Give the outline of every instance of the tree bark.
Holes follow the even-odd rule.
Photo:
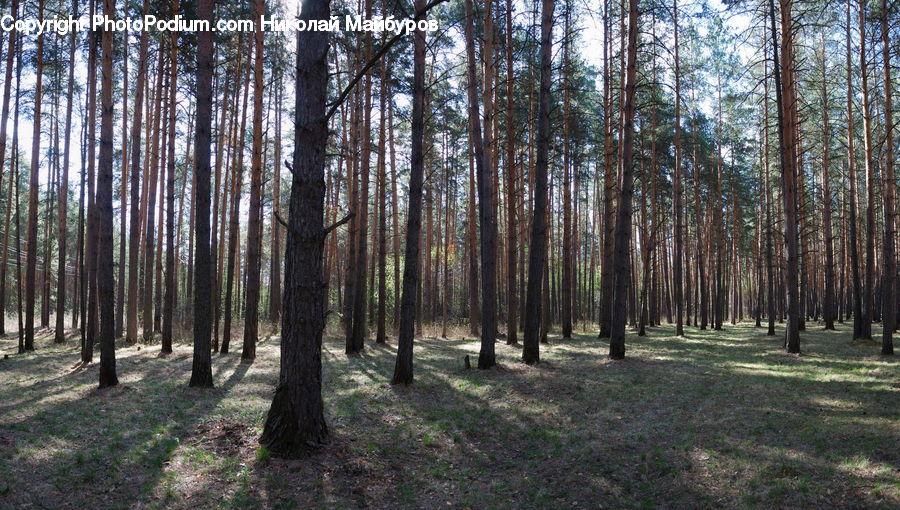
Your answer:
[[[170,101],[168,123],[168,136],[166,194],[166,220],[165,291],[162,316],[162,342],[161,353],[172,353],[172,348],[175,300],[177,289],[177,278],[175,260],[175,157],[177,90],[177,76],[178,44],[179,32],[173,31],[170,35],[170,55],[171,63],[169,88],[170,92]],[[172,0],[170,5],[173,17],[179,14],[180,10],[179,0]]]
[[[2,184],[3,169],[6,168],[7,125],[9,116],[10,98],[12,86],[12,74],[18,39],[15,31],[10,31],[8,38],[9,42],[6,57],[6,64],[2,105],[2,113],[0,113],[0,184]],[[4,225],[4,234],[2,254],[0,262],[0,312],[0,334],[5,334],[6,306],[6,282],[9,253],[9,237],[11,212],[13,208],[10,202],[13,192],[12,184],[18,178],[10,172]],[[13,0],[11,11],[14,16],[19,14],[19,0]],[[20,73],[21,66],[20,62],[16,62],[17,73]],[[12,157],[11,162],[18,158]]]
[[[674,141],[675,155],[673,182],[673,206],[674,210],[673,221],[673,272],[674,304],[676,331],[677,336],[684,336],[683,321],[683,292],[682,269],[683,252],[682,243],[682,221],[682,180],[681,119],[680,70],[679,45],[678,0],[673,0],[674,48],[675,111],[675,137]]]
[[[256,18],[254,40],[254,88],[253,111],[253,130],[250,193],[250,200],[248,214],[247,251],[247,276],[246,289],[247,295],[242,354],[241,360],[253,360],[256,356],[256,345],[258,338],[258,317],[260,284],[262,227],[261,223],[262,201],[262,190],[263,128],[262,124],[263,102],[263,52],[264,34],[259,20],[265,11],[264,0],[255,0],[254,5]]]
[[[152,343],[153,339],[153,297],[155,270],[156,199],[157,191],[157,181],[159,177],[160,163],[159,159],[161,122],[163,115],[162,104],[163,92],[164,62],[161,58],[158,63],[157,73],[155,105],[152,125],[153,135],[150,141],[149,168],[149,180],[146,184],[147,199],[146,218],[144,228],[145,243],[144,248],[143,316],[143,342]],[[161,202],[165,197],[160,197]]]
[[[875,288],[875,238],[876,234],[875,215],[875,208],[876,204],[874,166],[872,146],[872,121],[869,100],[868,71],[866,48],[866,16],[865,1],[859,1],[859,10],[860,47],[859,51],[861,82],[861,93],[864,130],[864,149],[867,198],[866,218],[865,273],[865,280],[861,319],[861,338],[872,339],[871,322],[875,312],[874,300]]]
[[[823,146],[822,157],[822,210],[824,245],[824,266],[825,290],[823,302],[823,317],[826,330],[834,330],[835,308],[834,302],[835,298],[835,284],[832,218],[832,200],[829,175],[830,155],[829,97],[827,87],[827,59],[825,51],[825,43],[823,34],[822,47],[822,102],[823,108],[822,141]]]
[[[636,71],[638,0],[628,0],[628,40],[623,112],[623,132],[621,157],[622,173],[620,185],[615,236],[615,280],[611,319],[609,358],[614,359],[623,359],[625,355],[625,344],[624,339],[627,316],[627,303],[630,274],[630,248],[633,187],[633,170],[634,120],[635,108],[634,104]]]
[[[539,362],[540,339],[542,326],[542,314],[546,313],[542,291],[544,284],[547,259],[547,189],[550,137],[550,99],[552,76],[552,33],[554,0],[542,0],[540,48],[540,84],[537,125],[536,158],[534,173],[533,213],[529,246],[528,279],[523,334],[523,361],[527,364],[534,364]]]
[[[570,11],[568,0],[566,0],[564,16],[562,78],[563,105],[562,120],[563,125],[562,154],[563,187],[562,192],[563,218],[562,248],[561,317],[561,327],[563,339],[570,339],[572,334],[572,311],[573,253],[571,186],[570,135],[571,97],[569,75],[569,40],[571,36],[569,27]]]
[[[195,233],[194,316],[194,328],[192,372],[189,386],[194,387],[213,387],[211,365],[210,341],[211,331],[211,298],[212,276],[210,264],[210,157],[212,110],[213,34],[209,31],[201,31],[198,35],[196,89],[196,112],[194,160],[194,169],[196,186]],[[206,20],[212,25],[213,11],[213,0],[199,0],[197,8],[198,19]]]
[[[472,0],[466,0],[466,25],[465,32],[467,59],[467,83],[469,115],[469,129],[473,147],[478,188],[480,229],[482,318],[481,325],[481,347],[478,364],[479,369],[488,369],[496,364],[495,350],[496,330],[496,227],[493,204],[493,182],[490,175],[490,162],[484,146],[490,143],[482,135],[477,93]]]
[[[325,189],[326,148],[328,136],[326,110],[328,71],[327,59],[329,36],[327,32],[308,31],[298,33],[296,73],[295,147],[303,149],[294,151],[289,221],[286,243],[284,306],[282,324],[281,359],[279,381],[260,441],[273,455],[285,457],[301,454],[307,447],[325,443],[328,434],[321,391],[321,357],[322,333],[325,326],[325,302],[323,264],[323,249],[326,233],[323,227]],[[305,20],[327,20],[330,15],[329,0],[308,0],[299,17]]]
[[[36,59],[36,73],[34,95],[33,132],[29,192],[29,200],[26,254],[25,299],[24,350],[29,351],[34,351],[34,316],[37,252],[38,202],[41,126],[41,120],[43,77],[43,54],[44,36],[42,32],[37,38]],[[44,0],[38,0],[38,21],[42,23],[44,14]]]
[[[776,102],[778,106],[778,118],[782,175],[783,201],[786,263],[785,284],[787,288],[787,321],[784,344],[789,353],[800,353],[799,336],[800,309],[799,282],[799,263],[797,207],[796,135],[797,121],[794,114],[796,110],[796,91],[794,78],[792,0],[781,0],[781,56],[779,61],[776,34],[773,0],[770,0],[771,24],[775,67],[774,71],[776,90]]]
[[[893,355],[893,332],[896,327],[897,299],[897,291],[896,286],[897,272],[895,248],[896,224],[895,205],[896,184],[894,168],[894,153],[891,69],[890,54],[891,50],[887,0],[881,0],[881,16],[884,86],[885,143],[884,148],[885,159],[884,170],[884,188],[883,192],[884,212],[883,258],[884,264],[883,281],[882,344],[881,355]]]
[[[275,133],[273,167],[274,165],[271,231],[271,258],[270,301],[269,320],[275,324],[280,318],[282,305],[281,278],[282,263],[281,258],[281,233],[282,227],[278,221],[281,208],[281,168],[282,164],[281,155],[281,118],[283,90],[283,77],[279,74],[277,81],[278,85],[276,90],[275,111]]]
[[[614,285],[614,239],[616,215],[615,199],[616,179],[614,172],[614,161],[615,149],[613,139],[613,122],[612,111],[613,103],[611,95],[611,71],[609,63],[609,51],[611,45],[610,0],[604,0],[604,83],[603,87],[604,103],[604,156],[603,243],[601,267],[599,338],[610,338],[610,333]]]
[[[413,65],[410,174],[408,202],[407,225],[397,358],[391,384],[411,384],[413,380],[413,344],[418,281],[419,277],[419,248],[421,233],[422,192],[424,176],[424,146],[425,124],[424,120],[425,84],[425,59],[426,39],[425,32],[417,29],[413,37]],[[425,0],[415,0],[416,17],[424,16]]]
[[[139,258],[141,234],[140,229],[140,189],[141,133],[145,83],[147,71],[147,56],[148,38],[147,31],[142,31],[140,37],[138,68],[135,91],[130,153],[131,160],[130,167],[130,225],[128,273],[126,336],[126,343],[130,344],[137,341],[138,288]],[[148,13],[148,1],[144,0],[142,14]]]
[[[358,226],[355,259],[356,265],[352,312],[352,327],[347,339],[346,350],[347,354],[356,354],[363,350],[367,333],[366,310],[367,286],[366,275],[368,248],[368,212],[371,146],[371,99],[372,77],[368,69],[364,74],[362,128],[361,132],[362,144],[359,163],[360,183],[357,197],[358,202],[357,215]],[[364,34],[364,63],[371,59],[371,31]],[[372,0],[365,0],[366,17],[372,17]]]
[[[517,233],[518,229],[517,202],[525,197],[517,197],[517,182],[518,178],[515,158],[516,134],[514,119],[515,102],[514,92],[515,74],[513,64],[513,26],[512,22],[513,14],[512,0],[506,0],[506,61],[507,73],[506,88],[507,100],[506,123],[507,132],[506,136],[507,198],[507,345],[514,345],[518,343],[517,335],[518,307],[518,292],[516,280],[518,259]]]
[[[113,84],[112,67],[114,33],[105,29],[102,33],[101,84],[101,125],[96,197],[98,242],[97,267],[97,282],[99,310],[99,329],[100,353],[99,384],[101,388],[117,385],[115,349],[115,303],[114,294],[115,290],[114,271],[112,188],[113,174],[113,137],[114,105],[112,95]],[[103,10],[108,19],[115,18],[115,0],[103,0]]]

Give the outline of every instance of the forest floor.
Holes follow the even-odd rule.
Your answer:
[[[0,508],[441,508],[630,508],[634,507],[899,508],[900,500],[900,366],[894,358],[881,357],[876,342],[850,342],[848,324],[831,333],[812,323],[803,335],[803,356],[786,355],[780,350],[781,336],[770,338],[747,322],[718,332],[687,329],[687,338],[675,338],[671,325],[652,329],[644,339],[628,333],[626,361],[608,361],[607,344],[588,334],[542,346],[542,363],[532,368],[519,363],[520,349],[498,344],[499,367],[488,371],[464,368],[463,356],[477,357],[478,345],[472,338],[425,338],[415,344],[416,383],[409,387],[390,387],[396,347],[368,344],[364,354],[348,359],[338,338],[327,338],[324,353],[324,395],[332,442],[302,460],[274,460],[256,446],[278,374],[278,338],[263,339],[253,364],[240,363],[239,352],[214,358],[215,390],[188,389],[191,347],[178,343],[172,356],[158,357],[158,346],[118,348],[119,387],[97,390],[97,363],[79,368],[76,338],[59,347],[45,330],[39,337],[36,352],[17,356],[14,336],[0,337]]]

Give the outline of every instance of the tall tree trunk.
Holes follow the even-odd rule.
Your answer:
[[[393,251],[392,250],[394,269],[394,309],[392,323],[393,328],[399,327],[400,320],[401,286],[400,257],[400,241],[398,184],[395,153],[393,118],[393,110],[394,104],[391,93],[391,84],[387,83],[387,93],[390,98],[388,104],[388,140],[390,156],[391,176],[391,196]]]
[[[138,310],[138,295],[139,257],[141,236],[140,227],[140,189],[141,133],[145,83],[147,71],[147,58],[148,36],[146,31],[142,31],[140,37],[138,68],[135,91],[130,153],[131,160],[130,167],[130,224],[128,274],[126,334],[126,344],[137,342],[138,328],[137,318]],[[142,11],[143,15],[148,12],[148,1],[144,0]]]
[[[281,118],[283,90],[283,76],[279,74],[277,80],[275,107],[275,123],[274,158],[273,163],[274,169],[273,186],[271,234],[270,308],[269,313],[269,320],[274,324],[280,319],[282,306],[281,297],[281,272],[282,268],[281,257],[281,231],[282,227],[278,221],[281,208],[281,168],[282,164],[281,157]]]
[[[321,392],[321,351],[322,333],[325,326],[325,302],[323,266],[323,247],[327,232],[323,227],[325,189],[324,176],[326,166],[327,128],[326,108],[328,73],[327,60],[329,33],[310,31],[298,33],[296,86],[295,141],[294,146],[303,149],[294,151],[288,234],[286,242],[284,307],[282,323],[281,364],[279,381],[260,441],[276,456],[295,456],[309,446],[324,443],[328,435]],[[299,17],[305,20],[327,20],[330,15],[329,0],[308,0]]]
[[[418,281],[419,277],[419,248],[421,229],[422,193],[424,174],[424,145],[425,125],[424,121],[425,83],[425,57],[426,41],[425,32],[417,29],[413,37],[413,65],[410,172],[406,240],[397,357],[391,384],[410,384],[413,380],[413,344]],[[425,0],[415,0],[416,17],[424,16]]]
[[[800,305],[798,268],[799,264],[797,206],[796,136],[797,120],[794,115],[796,104],[794,74],[792,0],[781,0],[781,56],[779,61],[778,54],[779,45],[776,39],[775,17],[773,0],[770,0],[771,24],[775,67],[774,71],[781,156],[785,242],[785,252],[787,257],[785,283],[787,290],[787,322],[785,334],[785,345],[789,353],[800,353],[799,339]]]
[[[835,297],[835,285],[832,218],[832,200],[829,175],[830,155],[829,97],[827,87],[827,57],[825,51],[825,42],[823,33],[822,46],[822,101],[823,109],[822,142],[823,146],[822,157],[822,211],[824,244],[825,290],[823,305],[823,317],[826,330],[834,330],[835,307],[834,303]]]
[[[615,281],[611,320],[609,357],[613,359],[623,359],[625,355],[624,335],[627,316],[627,298],[630,276],[630,247],[633,186],[633,167],[634,123],[635,106],[634,105],[636,71],[638,0],[628,0],[628,38],[626,72],[624,93],[622,149],[620,158],[622,167],[616,225],[614,262],[615,272]]]
[[[240,224],[239,219],[243,177],[244,134],[246,130],[246,122],[249,87],[249,66],[244,80],[242,108],[240,126],[236,132],[234,141],[235,151],[232,161],[231,184],[231,208],[229,212],[227,259],[225,270],[225,296],[223,322],[223,332],[220,353],[225,354],[229,353],[234,308],[235,280],[240,280],[236,276],[239,271],[239,250]]]
[[[379,98],[380,105],[379,114],[379,135],[377,165],[378,192],[376,198],[378,211],[377,238],[377,250],[378,296],[376,316],[376,343],[387,343],[386,317],[387,295],[386,264],[387,248],[386,165],[386,120],[388,108],[387,104],[388,98],[387,94],[388,72],[390,61],[383,61],[381,70]]]
[[[562,114],[563,132],[562,148],[563,194],[562,198],[563,206],[562,247],[561,317],[562,335],[563,339],[571,339],[572,329],[572,303],[573,257],[571,187],[570,129],[571,103],[569,85],[569,39],[571,35],[569,27],[570,11],[568,0],[566,0],[565,8],[563,38],[562,86],[563,92],[563,110]]]
[[[507,139],[506,156],[507,174],[506,178],[507,192],[507,345],[514,345],[518,344],[517,333],[518,301],[516,277],[518,269],[518,247],[517,232],[518,228],[517,203],[520,199],[517,195],[517,182],[518,178],[515,157],[516,133],[514,121],[515,100],[514,93],[515,74],[513,64],[513,27],[512,23],[513,13],[512,0],[506,0],[506,58],[507,76],[506,84],[507,104],[506,119]]]
[[[884,264],[883,281],[882,344],[881,355],[893,355],[893,332],[896,327],[897,315],[897,291],[896,286],[897,272],[895,248],[896,225],[895,204],[896,185],[894,169],[894,154],[891,69],[890,56],[891,48],[889,32],[888,8],[886,0],[881,0],[881,16],[884,86],[885,145],[884,186],[883,192],[884,212],[883,258]]]
[[[118,274],[116,280],[116,310],[115,337],[120,338],[124,336],[125,321],[126,281],[128,233],[127,217],[128,197],[129,162],[128,157],[128,102],[129,74],[128,70],[129,50],[129,35],[126,31],[123,35],[123,57],[122,110],[121,141],[122,147],[120,194],[119,236]],[[73,0],[73,5],[77,5],[77,0]]]
[[[846,58],[847,80],[847,143],[849,186],[849,233],[848,248],[850,252],[850,264],[852,269],[853,291],[853,339],[863,338],[863,329],[864,315],[862,301],[862,288],[859,263],[858,226],[857,216],[858,212],[857,178],[856,157],[854,145],[855,131],[853,111],[853,101],[854,93],[852,81],[851,5],[850,0],[846,2]]]
[[[113,136],[114,106],[112,94],[113,84],[112,66],[114,33],[105,29],[102,33],[101,84],[101,117],[100,148],[98,165],[96,206],[97,212],[96,218],[98,235],[97,278],[99,313],[99,329],[100,353],[99,384],[101,388],[117,385],[115,349],[115,298],[113,228],[112,188],[113,174]],[[111,20],[115,15],[115,0],[103,0],[103,10],[106,17]]]
[[[775,290],[775,281],[773,251],[772,213],[772,204],[770,180],[769,149],[769,92],[768,59],[764,59],[764,86],[763,109],[763,125],[764,131],[763,135],[764,169],[763,183],[765,215],[765,239],[767,282],[767,313],[768,319],[767,336],[775,336],[776,307]],[[768,39],[763,28],[763,53],[768,55]]]
[[[465,32],[467,59],[467,81],[469,116],[469,129],[474,153],[478,188],[480,228],[482,312],[481,331],[481,347],[478,364],[479,369],[488,369],[496,364],[495,351],[496,329],[496,227],[493,204],[493,182],[490,175],[490,162],[484,148],[489,142],[482,135],[477,93],[472,0],[466,0],[466,25]]]
[[[679,40],[678,11],[678,0],[673,0],[674,48],[675,109],[675,156],[673,180],[673,206],[674,210],[673,221],[673,269],[674,303],[676,330],[676,335],[684,336],[683,321],[683,293],[682,270],[683,251],[682,244],[682,198],[681,111],[680,77]]]
[[[9,107],[12,84],[12,73],[18,38],[16,31],[10,31],[8,38],[9,42],[6,57],[6,65],[2,106],[2,113],[0,113],[0,184],[2,184],[3,170],[6,166],[7,127],[9,115]],[[10,202],[13,192],[12,184],[18,177],[10,172],[4,225],[4,236],[2,254],[0,262],[0,313],[0,334],[5,334],[7,271],[9,255],[9,236],[11,212],[13,208]],[[19,0],[13,0],[11,11],[14,16],[19,14]],[[13,156],[9,160],[11,169],[17,157]],[[16,62],[17,74],[21,72],[21,63]],[[71,100],[71,93],[68,98]]]
[[[65,339],[65,329],[64,320],[65,316],[66,276],[65,270],[66,258],[68,195],[68,174],[70,159],[71,135],[75,57],[76,44],[77,40],[75,30],[70,35],[69,65],[64,143],[64,159],[61,171],[58,205],[58,255],[57,278],[57,295],[54,343],[62,343]],[[76,0],[73,4],[73,16],[78,17],[78,3]],[[4,99],[4,113],[8,107],[8,94]],[[5,145],[5,132],[0,135],[3,139],[1,143]],[[0,149],[0,166],[3,159],[2,155],[3,149]],[[5,129],[5,115],[3,123]],[[4,258],[6,253],[4,249]]]
[[[29,351],[34,351],[34,316],[37,252],[38,201],[41,127],[41,116],[44,60],[43,55],[44,36],[41,32],[37,37],[36,60],[36,73],[34,95],[33,129],[29,194],[28,224],[27,228],[25,298],[25,323],[24,350]],[[44,0],[38,0],[38,21],[42,23],[44,14]]]
[[[359,162],[360,182],[357,214],[358,226],[356,250],[356,281],[354,285],[351,334],[347,339],[346,351],[348,355],[362,352],[367,334],[366,309],[367,287],[366,275],[368,248],[368,228],[369,218],[368,212],[371,148],[371,99],[372,77],[370,72],[366,71],[363,80],[363,112],[361,136],[362,145]],[[364,36],[364,62],[368,62],[371,58],[372,53],[371,42],[372,32],[366,32]],[[372,16],[372,0],[365,0],[365,10],[367,19]]]
[[[476,216],[476,210],[477,202],[474,157],[470,154],[468,161],[469,167],[467,225],[467,245],[469,252],[468,284],[469,310],[470,334],[476,337],[479,333],[479,325],[481,321],[481,317],[478,293],[479,272],[478,263],[478,248],[476,234],[477,221]],[[473,144],[470,131],[468,140],[470,148]]]
[[[247,281],[246,285],[247,297],[242,354],[242,360],[253,360],[256,356],[256,345],[258,337],[258,314],[260,287],[261,251],[262,231],[261,219],[262,203],[262,176],[263,142],[262,138],[263,88],[263,50],[264,36],[261,24],[258,20],[255,25],[254,49],[255,51],[254,62],[253,130],[250,193],[247,241]],[[260,19],[265,11],[264,0],[254,0],[255,18]]]
[[[158,63],[156,87],[156,95],[154,99],[153,132],[149,157],[149,181],[145,186],[147,193],[147,201],[146,218],[144,228],[145,235],[144,256],[143,311],[143,341],[151,344],[153,340],[153,297],[155,270],[155,258],[156,248],[155,244],[156,224],[155,216],[156,210],[157,181],[159,177],[160,163],[159,153],[160,147],[161,118],[163,117],[162,103],[163,93],[164,62],[161,58]]]
[[[609,338],[610,334],[614,288],[614,239],[616,215],[615,199],[616,181],[614,170],[614,161],[615,149],[613,141],[613,128],[611,86],[611,71],[609,61],[609,51],[611,44],[610,0],[604,0],[604,83],[603,87],[604,115],[604,157],[603,242],[601,272],[599,338]]]
[[[869,101],[868,70],[866,48],[866,5],[865,1],[859,1],[859,19],[860,41],[859,57],[860,65],[863,121],[864,127],[864,150],[867,197],[866,220],[866,239],[865,280],[861,319],[861,338],[872,339],[871,322],[875,312],[874,300],[875,286],[875,238],[876,234],[875,215],[875,187],[874,164],[872,148],[872,122]]]
[[[552,33],[554,0],[542,0],[540,48],[540,86],[537,125],[536,158],[534,173],[534,187],[533,212],[529,245],[528,277],[523,334],[523,361],[529,365],[539,362],[539,344],[542,326],[542,314],[546,313],[542,291],[544,285],[547,260],[547,187],[549,160],[550,130],[550,99],[552,76]]]
[[[194,168],[196,188],[195,227],[196,242],[195,247],[194,301],[194,330],[192,372],[189,386],[194,387],[213,387],[211,365],[210,341],[211,333],[211,300],[212,274],[210,262],[210,158],[212,110],[213,32],[202,31],[198,35],[196,88],[196,119],[194,141]],[[213,0],[199,0],[197,7],[198,19],[207,20],[211,25],[213,16]]]
[[[704,253],[704,239],[703,234],[704,226],[701,195],[701,166],[697,152],[699,147],[697,136],[699,128],[696,113],[692,118],[692,136],[693,140],[692,157],[694,193],[694,221],[696,225],[696,252],[695,257],[697,261],[697,283],[699,296],[698,307],[700,317],[699,324],[695,321],[700,330],[705,330],[708,324],[709,298],[707,283],[706,257]],[[696,104],[694,91],[692,87],[692,103]]]
[[[165,292],[162,317],[162,353],[172,352],[172,343],[175,303],[175,298],[177,290],[177,278],[175,262],[175,157],[177,90],[177,76],[178,42],[179,34],[176,30],[170,34],[170,55],[171,63],[169,88],[171,92],[168,123],[168,137],[166,195],[166,251]],[[180,10],[179,0],[172,0],[170,5],[173,17],[179,14]]]

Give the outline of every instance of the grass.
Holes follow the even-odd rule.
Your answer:
[[[16,338],[0,337],[0,383],[0,507],[105,508],[348,508],[518,508],[771,507],[898,508],[900,499],[900,372],[893,358],[879,357],[876,343],[849,341],[847,327],[828,333],[812,323],[803,335],[803,356],[785,355],[780,348],[780,337],[768,337],[748,323],[713,332],[687,328],[687,338],[675,338],[669,325],[652,329],[646,338],[628,334],[626,361],[606,360],[607,345],[588,333],[564,342],[553,336],[536,368],[520,364],[518,348],[497,344],[499,367],[489,371],[465,370],[463,356],[477,357],[478,343],[470,338],[427,338],[417,341],[415,352],[416,383],[408,388],[389,386],[396,347],[370,344],[362,355],[348,358],[339,339],[327,339],[324,352],[324,396],[332,438],[329,445],[301,460],[276,460],[257,444],[277,376],[278,339],[263,339],[253,364],[241,364],[238,353],[213,357],[216,389],[188,389],[191,347],[180,343],[169,357],[158,357],[158,346],[118,348],[119,387],[97,390],[97,364],[78,368],[77,339],[57,347],[43,331],[34,353],[15,355]]]

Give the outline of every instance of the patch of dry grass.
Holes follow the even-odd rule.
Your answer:
[[[339,339],[327,339],[324,352],[326,413],[333,436],[329,445],[301,460],[274,460],[256,446],[277,376],[278,338],[263,340],[255,364],[240,364],[239,353],[214,357],[215,390],[188,389],[191,347],[177,344],[173,355],[158,357],[158,346],[120,347],[117,352],[120,387],[96,390],[97,366],[79,367],[76,341],[55,347],[46,331],[39,337],[35,354],[15,355],[16,338],[0,337],[0,383],[0,507],[105,508],[225,508],[364,507],[387,508],[656,507],[793,507],[896,508],[900,503],[900,373],[894,360],[877,356],[878,346],[849,342],[847,330],[825,333],[813,324],[804,335],[804,356],[786,356],[780,350],[780,337],[771,338],[747,323],[720,332],[688,330],[687,338],[674,338],[671,326],[651,329],[648,337],[627,336],[628,357],[623,363],[606,360],[607,345],[589,332],[565,343],[553,336],[536,368],[519,364],[520,350],[497,343],[499,367],[489,371],[465,370],[463,356],[477,357],[478,342],[454,328],[450,339],[424,338],[415,343],[416,383],[410,387],[390,387],[396,347],[370,344],[362,355],[348,358]]]

